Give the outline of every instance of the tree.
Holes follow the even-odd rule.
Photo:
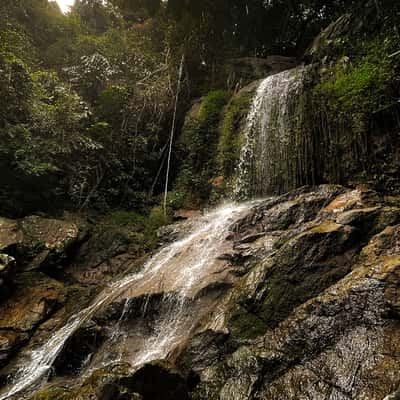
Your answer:
[[[123,15],[126,20],[132,22],[142,22],[147,19],[156,15],[161,8],[162,4],[162,0],[110,0],[111,3],[119,8]]]

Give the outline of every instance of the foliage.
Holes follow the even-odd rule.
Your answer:
[[[194,115],[190,116],[185,124],[180,140],[180,151],[183,161],[177,181],[177,191],[186,193],[186,203],[193,206],[196,201],[203,201],[208,198],[211,189],[210,180],[214,175],[216,168],[216,155],[219,138],[219,134],[218,129],[221,113],[229,98],[229,93],[221,90],[216,90],[209,93],[203,98]]]
[[[246,94],[234,97],[230,102],[226,108],[222,122],[218,151],[218,160],[220,171],[225,178],[231,177],[234,173],[235,168],[239,159],[242,140],[240,133],[246,119],[247,114],[249,107],[250,97],[246,92]]]
[[[400,83],[398,78],[399,68],[399,59],[394,55],[398,49],[398,36],[393,26],[388,29],[384,26],[380,33],[369,36],[356,47],[351,43],[351,58],[344,54],[350,50],[343,41],[342,54],[334,65],[327,70],[313,88],[312,108],[314,117],[318,114],[320,123],[319,129],[321,140],[327,147],[324,164],[327,171],[330,169],[334,177],[326,177],[340,182],[347,179],[355,179],[364,180],[382,190],[395,190],[394,177],[398,172],[392,159],[393,151],[386,146],[396,146],[395,131],[399,129],[398,120],[400,113],[398,102]],[[380,132],[377,137],[377,126]]]
[[[114,230],[118,232],[125,229],[131,241],[133,241],[135,246],[143,250],[152,250],[156,247],[158,242],[157,231],[162,226],[172,223],[172,219],[169,215],[165,215],[161,207],[153,207],[148,214],[143,214],[121,210],[114,211],[100,219],[98,223],[102,226],[98,229],[101,231],[105,229],[110,230]]]
[[[356,113],[370,114],[393,102],[389,92],[391,84],[397,79],[394,75],[396,68],[396,59],[387,57],[395,52],[397,39],[385,36],[385,38],[380,37],[376,38],[371,42],[364,43],[359,51],[362,54],[366,54],[352,63],[349,58],[342,58],[316,88],[316,93],[327,98],[334,112],[341,112],[354,115]]]
[[[179,60],[185,55],[185,71],[177,118],[177,137],[189,102],[193,97],[207,93],[196,117],[186,125],[179,140],[174,143],[171,177],[176,179],[174,190],[169,196],[170,207],[202,203],[209,193],[216,173],[232,174],[241,138],[233,133],[241,120],[246,104],[231,101],[221,127],[219,121],[221,111],[228,101],[228,93],[212,90],[224,60],[239,56],[262,56],[272,52],[289,55],[300,54],[308,45],[313,36],[345,10],[363,5],[364,1],[320,0],[285,1],[241,0],[171,0],[167,2],[156,0],[78,0],[68,15],[62,14],[55,2],[44,0],[2,0],[0,5],[0,157],[1,178],[0,213],[17,215],[59,206],[79,209],[90,208],[103,212],[117,208],[127,208],[142,213],[148,211],[163,188],[166,152],[174,108]],[[313,93],[334,113],[345,116],[349,109],[352,116],[350,124],[360,132],[371,122],[366,116],[390,105],[390,80],[395,81],[387,60],[377,49],[381,36],[374,45],[376,50],[355,49],[359,56],[345,65],[335,67]],[[393,0],[377,1],[378,12],[388,16],[387,10],[398,8]],[[348,40],[336,49],[345,56],[350,45]],[[385,46],[385,53],[396,46],[394,42]],[[387,25],[397,26],[390,16]],[[362,55],[375,53],[374,59]],[[395,38],[391,33],[382,38]]]
[[[153,40],[152,33],[159,30],[151,28],[150,33],[140,27],[127,26],[123,17],[114,4],[104,4],[98,0],[77,2],[71,13],[65,17],[55,4],[46,0],[12,1],[7,0],[0,5],[0,96],[0,145],[3,191],[1,213],[16,214],[49,208],[49,204],[69,204],[75,208],[95,207],[99,210],[105,210],[116,205],[144,209],[146,205],[168,136],[163,132],[170,123],[174,85],[162,42]],[[24,193],[29,182],[29,194]]]

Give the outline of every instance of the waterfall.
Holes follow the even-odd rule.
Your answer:
[[[235,198],[245,198],[258,197],[268,194],[288,191],[299,184],[296,162],[296,129],[298,125],[298,106],[303,87],[305,72],[305,67],[299,67],[267,77],[260,83],[253,99],[247,118],[244,134],[244,144],[242,148],[236,175]]]
[[[103,356],[88,357],[85,364],[89,370],[122,360],[131,364],[133,370],[146,362],[166,358],[177,348],[188,339],[203,318],[210,313],[215,304],[211,303],[199,307],[197,295],[210,284],[210,277],[223,276],[229,281],[229,267],[220,264],[219,257],[225,252],[231,227],[248,213],[255,202],[247,202],[239,204],[226,204],[196,220],[188,234],[183,238],[159,250],[143,267],[139,272],[132,273],[107,286],[93,301],[89,306],[70,318],[64,326],[52,334],[49,340],[28,354],[28,358],[11,383],[0,396],[0,400],[5,400],[18,393],[36,388],[47,379],[58,356],[71,336],[98,312],[119,300],[124,306],[121,314],[104,346]],[[285,190],[297,184],[293,150],[297,123],[296,115],[298,100],[303,87],[304,68],[300,67],[268,77],[261,82],[255,94],[247,119],[244,144],[237,169],[236,194],[239,198],[258,197],[272,192]],[[161,295],[161,310],[153,322],[153,328],[140,336],[140,329],[131,329],[125,326],[131,307],[131,299],[157,295]],[[124,345],[135,334],[136,346]],[[143,308],[142,321],[146,318],[147,302]]]
[[[139,272],[130,274],[111,284],[102,291],[87,308],[75,315],[60,329],[53,333],[49,340],[38,348],[32,351],[10,386],[0,396],[0,400],[4,400],[27,389],[34,388],[47,379],[53,364],[69,338],[98,311],[118,299],[125,300],[121,317],[114,328],[119,331],[111,336],[105,346],[109,346],[114,342],[116,336],[125,337],[120,331],[130,303],[128,299],[158,293],[164,294],[162,304],[166,304],[167,311],[158,317],[152,332],[148,337],[144,337],[141,346],[135,352],[123,355],[123,361],[129,362],[134,368],[146,362],[167,357],[170,352],[187,338],[203,317],[210,313],[212,305],[194,313],[189,307],[198,293],[209,284],[208,280],[212,275],[229,273],[226,269],[218,270],[219,263],[218,258],[226,249],[227,237],[233,224],[244,216],[255,202],[238,204],[226,204],[196,220],[189,234],[183,238],[159,250],[144,266]],[[122,354],[119,350],[116,359],[106,361],[108,362],[121,360]]]

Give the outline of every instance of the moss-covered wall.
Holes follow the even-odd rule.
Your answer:
[[[331,182],[347,184],[365,182],[380,190],[394,192],[400,190],[400,101],[400,86],[399,73],[400,69],[399,36],[396,26],[392,23],[386,23],[373,32],[365,32],[363,41],[354,42],[351,29],[343,36],[339,36],[329,46],[329,50],[320,50],[324,54],[331,54],[318,62],[310,73],[307,90],[304,95],[304,125],[301,130],[311,132],[312,146],[315,150],[314,173],[318,182]],[[361,17],[353,17],[352,25]]]
[[[235,94],[220,90],[212,91],[193,105],[186,118],[185,124],[179,141],[180,155],[182,162],[180,172],[173,191],[169,195],[170,202],[173,207],[196,207],[216,202],[233,191],[232,187],[243,141],[243,132],[252,95],[258,84],[253,83]]]
[[[228,92],[221,90],[216,90],[210,92],[193,106],[193,108],[187,116],[179,142],[179,150],[181,161],[180,171],[175,186],[175,191],[171,194],[171,198],[180,199],[181,206],[190,207],[195,207],[204,203],[208,198],[211,192],[212,184],[210,181],[215,175],[218,167],[217,162],[217,152],[219,140],[219,127],[222,111],[229,99],[230,95]]]

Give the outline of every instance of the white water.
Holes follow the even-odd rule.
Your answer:
[[[277,180],[283,181],[285,176],[290,176],[287,166],[291,141],[293,137],[292,133],[296,124],[294,106],[303,86],[305,67],[299,67],[294,69],[285,71],[268,77],[261,82],[253,98],[247,118],[245,132],[245,139],[237,169],[237,178],[235,188],[235,197],[240,199],[268,195],[276,189]]]
[[[0,400],[4,400],[14,395],[45,381],[58,355],[66,342],[82,324],[92,317],[97,311],[119,298],[128,298],[151,293],[167,293],[170,309],[166,317],[160,319],[152,335],[144,340],[142,347],[132,358],[124,361],[131,362],[133,367],[149,361],[166,357],[182,339],[182,335],[188,335],[198,320],[185,307],[185,303],[207,284],[207,278],[213,274],[217,257],[223,249],[231,225],[244,216],[254,203],[244,203],[239,205],[235,204],[227,204],[213,211],[196,221],[191,233],[184,238],[173,243],[162,249],[148,261],[140,272],[131,274],[115,282],[102,291],[88,307],[72,317],[65,326],[54,333],[49,340],[31,353],[30,358],[23,369],[19,371],[12,384],[5,393],[0,394]],[[125,315],[130,302],[126,302],[121,318],[116,327],[119,331],[121,322]]]

